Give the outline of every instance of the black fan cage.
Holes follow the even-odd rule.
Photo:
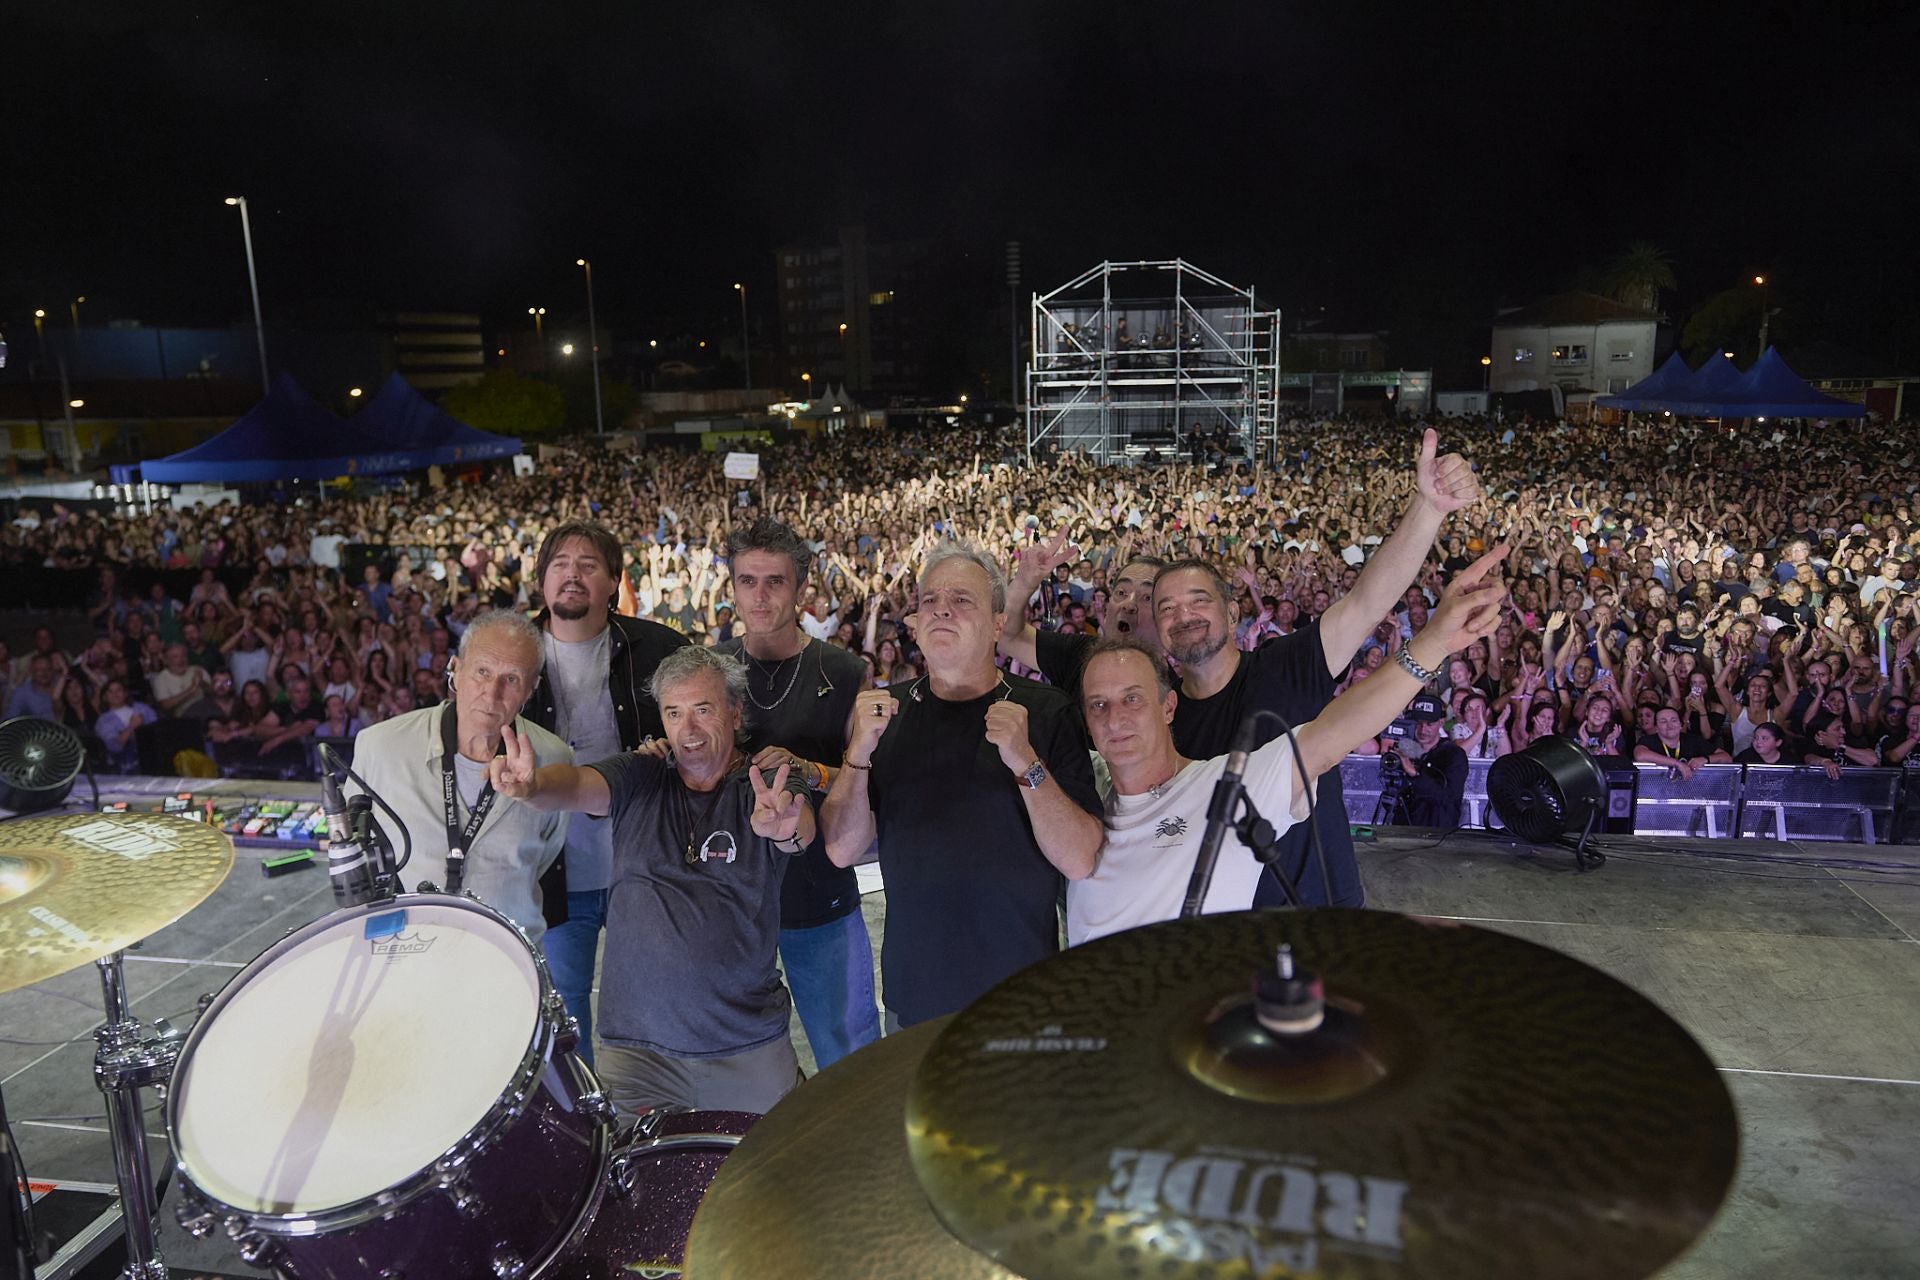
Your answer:
[[[1498,758],[1489,768],[1486,783],[1490,807],[1506,829],[1530,841],[1554,840],[1585,820],[1592,809],[1604,809],[1608,786],[1604,773],[1592,755],[1569,738],[1551,737],[1539,740],[1521,752]]]
[[[58,805],[65,799],[85,765],[85,748],[79,735],[67,726],[34,717],[17,717],[0,724],[0,807],[21,813],[32,812]]]

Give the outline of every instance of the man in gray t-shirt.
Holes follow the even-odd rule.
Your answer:
[[[617,1106],[634,1113],[664,1106],[765,1112],[798,1081],[798,1065],[787,1030],[791,1002],[775,968],[783,862],[817,839],[814,811],[803,784],[784,765],[769,777],[750,766],[737,747],[744,713],[745,673],[737,658],[688,646],[661,660],[652,682],[673,756],[617,755],[589,767],[553,765],[538,769],[523,743],[509,737],[506,754],[490,770],[497,791],[539,809],[609,816],[614,854],[598,1015],[600,1049],[595,1066]]]

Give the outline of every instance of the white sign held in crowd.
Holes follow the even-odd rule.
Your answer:
[[[760,457],[758,453],[730,452],[725,455],[723,463],[723,473],[726,478],[732,480],[752,481],[758,479],[760,474]]]

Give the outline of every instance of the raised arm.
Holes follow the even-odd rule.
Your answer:
[[[1457,453],[1437,459],[1437,432],[1430,428],[1424,433],[1416,466],[1416,493],[1397,529],[1368,561],[1352,590],[1329,607],[1319,622],[1320,640],[1331,673],[1343,671],[1375,623],[1387,614],[1414,580],[1432,546],[1445,516],[1479,499],[1480,487],[1469,463]]]
[[[1376,736],[1401,713],[1422,685],[1395,662],[1390,661],[1334,699],[1315,719],[1297,729],[1301,763],[1308,777],[1315,778],[1340,764],[1341,759],[1361,743]],[[1429,671],[1441,668],[1451,653],[1464,648],[1497,626],[1507,593],[1495,570],[1508,551],[1503,544],[1462,570],[1448,586],[1429,623],[1408,645],[1413,661]]]
[[[1077,557],[1080,549],[1072,543],[1067,527],[1063,526],[1046,542],[1030,549],[1018,560],[1006,590],[1007,607],[1002,632],[997,645],[999,654],[1019,662],[1029,669],[1038,669],[1036,632],[1028,616],[1028,601],[1054,568]]]
[[[611,806],[611,791],[604,777],[594,768],[562,763],[537,768],[531,744],[509,724],[502,727],[506,754],[494,757],[489,764],[489,778],[497,793],[523,802],[540,811],[583,812],[593,816],[607,816]]]
[[[875,840],[878,831],[868,790],[873,752],[897,711],[900,703],[886,690],[868,690],[856,698],[844,763],[820,809],[820,822],[825,834],[827,858],[840,867],[852,866]]]

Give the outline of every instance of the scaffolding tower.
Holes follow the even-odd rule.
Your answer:
[[[1248,458],[1269,457],[1278,437],[1280,313],[1260,310],[1253,289],[1237,287],[1181,259],[1161,261],[1104,262],[1050,293],[1033,295],[1030,352],[1026,371],[1028,456],[1043,445],[1088,452],[1104,463],[1140,457],[1152,450],[1173,454],[1194,426],[1209,435],[1221,427]]]

